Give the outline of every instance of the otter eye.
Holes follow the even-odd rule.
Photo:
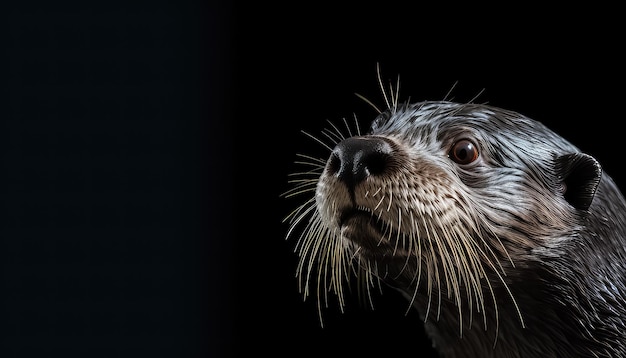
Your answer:
[[[473,162],[479,157],[479,153],[477,148],[471,140],[463,139],[456,142],[452,147],[448,155],[453,161],[459,164],[468,164]]]

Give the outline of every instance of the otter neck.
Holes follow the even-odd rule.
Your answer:
[[[497,312],[493,305],[485,305],[484,313],[476,309],[471,312],[466,310],[459,317],[459,308],[450,299],[442,297],[439,304],[437,295],[433,294],[430,302],[426,296],[418,296],[413,301],[413,306],[418,312],[425,324],[425,328],[441,358],[503,358],[536,357],[576,357],[574,348],[571,354],[564,354],[563,343],[552,337],[567,336],[564,332],[557,332],[562,328],[569,329],[552,323],[563,319],[562,315],[549,309],[534,310],[539,304],[529,295],[518,295],[519,301],[524,302],[522,310],[529,313],[524,316],[524,327],[512,304],[502,301],[497,308]],[[504,297],[505,292],[495,292],[496,297]],[[402,293],[408,297],[407,292]]]

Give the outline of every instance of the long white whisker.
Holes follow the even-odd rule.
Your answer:
[[[327,122],[331,125],[335,132],[336,136],[339,140],[340,141],[346,139],[346,137],[339,129],[335,124],[330,121]],[[343,122],[346,123],[345,120],[345,118],[343,118]]]
[[[451,94],[454,89],[458,83],[458,81],[455,81],[451,88],[449,90],[446,94],[443,99],[445,101],[451,100],[450,97]]]
[[[332,152],[332,148],[322,141],[316,137],[304,131],[301,132],[306,135],[312,139],[320,144],[327,149]]]
[[[392,109],[392,107],[386,93],[382,80],[381,76],[380,67],[378,63],[376,68],[377,70],[377,75],[379,84],[382,94],[384,98],[385,103],[388,109]]]
[[[361,132],[358,119],[357,118],[355,113],[354,115],[354,119],[356,130],[356,134],[357,136],[361,136]]]

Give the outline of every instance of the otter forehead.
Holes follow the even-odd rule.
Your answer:
[[[369,134],[395,137],[409,146],[422,147],[437,151],[449,148],[457,140],[467,138],[474,139],[487,159],[501,166],[520,162],[520,157],[551,158],[564,153],[579,152],[576,147],[541,123],[516,112],[479,104],[468,104],[440,101],[428,101],[402,105],[381,114],[372,122]]]

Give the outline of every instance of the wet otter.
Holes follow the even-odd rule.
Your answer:
[[[423,319],[434,346],[442,357],[626,357],[626,201],[610,177],[602,172],[599,162],[542,124],[520,114],[487,105],[441,101],[398,104],[397,97],[387,102],[387,108],[374,119],[367,134],[343,135],[337,126],[323,135],[334,144],[328,159],[305,157],[302,163],[310,169],[297,175],[290,195],[307,194],[309,199],[289,216],[291,226],[287,237],[298,236],[299,271],[305,296],[316,289],[318,298],[323,301],[327,291],[333,291],[343,305],[344,286],[354,274],[366,292],[381,282],[402,292]]]

